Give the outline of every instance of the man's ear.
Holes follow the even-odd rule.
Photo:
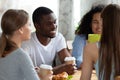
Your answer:
[[[35,23],[36,24],[34,24],[36,28],[37,26],[39,25]]]

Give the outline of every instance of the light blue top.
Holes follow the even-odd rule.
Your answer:
[[[77,68],[79,68],[81,63],[83,62],[83,51],[84,47],[86,44],[86,38],[84,34],[80,34],[82,35],[76,35],[72,45],[73,46],[72,55],[73,56],[77,59],[76,60]]]
[[[35,70],[33,66],[32,62],[30,58],[22,49],[19,48],[17,49],[11,53],[7,56],[3,58],[0,58],[0,80],[39,80],[39,79]]]
[[[94,65],[96,71],[96,75],[99,76],[99,61],[97,59],[97,61]],[[110,80],[114,80],[113,72],[114,73],[113,69],[112,68],[112,74],[111,72]],[[102,80],[103,80],[103,75],[101,79]],[[103,74],[104,74],[104,73],[103,72]]]
[[[99,76],[99,69],[98,65],[99,67],[98,61],[97,59],[97,61],[94,65],[96,71],[96,75]]]

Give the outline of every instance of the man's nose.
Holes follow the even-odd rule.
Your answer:
[[[54,24],[52,24],[52,29],[56,29],[57,28],[57,24],[52,23]]]

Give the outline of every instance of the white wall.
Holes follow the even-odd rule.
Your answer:
[[[0,16],[0,20],[3,13],[4,12],[8,9],[12,8],[12,9],[16,8],[14,9],[23,9],[27,11],[27,13],[28,11],[30,15],[30,19],[32,26],[32,30],[34,31],[35,30],[33,26],[32,19],[31,17],[34,10],[35,9],[39,6],[44,6],[48,7],[53,10],[57,18],[58,18],[59,11],[58,6],[59,8],[59,2],[58,4],[59,0],[51,0],[53,1],[49,0],[0,0],[0,12],[1,10]],[[80,19],[80,1],[78,0],[73,0],[74,2],[73,21],[74,26],[72,27],[76,27],[76,26]],[[1,33],[1,28],[0,31]]]
[[[111,0],[81,0],[80,5],[80,13],[81,11],[80,17],[81,17],[87,12],[91,9],[92,5],[101,4],[106,4],[111,3]]]
[[[23,9],[27,11],[28,12],[29,12],[31,24],[32,24],[31,27],[32,25],[32,31],[36,30],[34,29],[32,21],[32,14],[34,10],[38,7],[43,6],[50,8],[52,11],[53,9],[53,11],[57,17],[58,19],[58,5],[57,1],[59,0],[51,0],[53,1],[49,0],[20,0],[19,5],[19,9]],[[53,4],[54,1],[54,6]]]
[[[18,1],[16,0],[12,1],[14,0],[0,0],[0,27],[1,25],[1,18],[3,14],[7,9],[12,8],[17,8],[18,5],[16,3],[18,2],[19,4],[19,0]],[[0,29],[0,34],[2,31],[1,30],[1,26]],[[13,4],[14,4],[14,5],[13,6]]]
[[[120,6],[120,0],[80,0],[80,18],[93,6],[91,5],[102,4],[111,4],[109,3],[119,4]]]
[[[34,31],[35,30],[33,26],[32,20],[31,16],[32,18],[32,14],[35,9],[40,6],[44,6],[48,7],[53,10],[56,16],[58,17],[58,0],[51,0],[53,1],[49,0],[0,0],[0,25],[1,27],[1,17],[4,12],[8,9],[23,9],[27,11],[28,12],[29,12],[31,24],[32,24],[32,30]],[[0,32],[1,32],[1,28],[0,27]]]
[[[53,1],[49,0],[0,0],[0,23],[1,21],[1,17],[4,12],[8,9],[12,8],[13,9],[23,9],[29,12],[30,16],[30,21],[32,22],[31,18],[32,14],[32,13],[36,7],[37,8],[39,6],[44,6],[48,7],[53,10],[55,14],[57,17],[58,19],[58,9],[59,11],[58,6],[58,4],[59,0],[51,0]],[[78,22],[79,22],[82,16],[90,9],[92,4],[95,3],[113,3],[120,4],[120,0],[73,0],[74,2],[73,18],[73,22],[74,26],[72,27],[76,27]],[[1,33],[1,28],[0,31]],[[0,25],[1,27],[1,23]]]

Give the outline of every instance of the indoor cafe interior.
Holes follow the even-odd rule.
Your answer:
[[[31,31],[34,32],[35,30],[32,20],[32,16],[33,12],[37,7],[44,6],[49,8],[53,11],[57,18],[56,23],[57,21],[57,31],[61,33],[64,37],[66,41],[67,47],[68,50],[70,54],[72,54],[73,46],[74,45],[72,45],[75,38],[75,32],[81,22],[81,20],[86,13],[91,9],[91,7],[101,4],[107,5],[110,4],[116,4],[120,6],[120,0],[0,0],[0,24],[1,24],[1,20],[2,17],[5,11],[7,11],[9,9],[22,9],[28,12],[28,13],[30,17],[30,19],[29,17],[31,25],[30,28],[31,26]],[[68,80],[80,80],[80,77],[82,73],[81,69],[82,67],[81,68],[77,70],[74,74],[70,76],[72,78],[70,79]],[[98,77],[97,77],[95,69],[93,68],[91,76],[91,80],[98,80]],[[1,25],[0,26],[0,34],[2,33],[1,26]],[[120,80],[120,75],[119,78],[118,80]],[[94,40],[96,39],[95,37]],[[55,80],[57,80],[56,78]]]

